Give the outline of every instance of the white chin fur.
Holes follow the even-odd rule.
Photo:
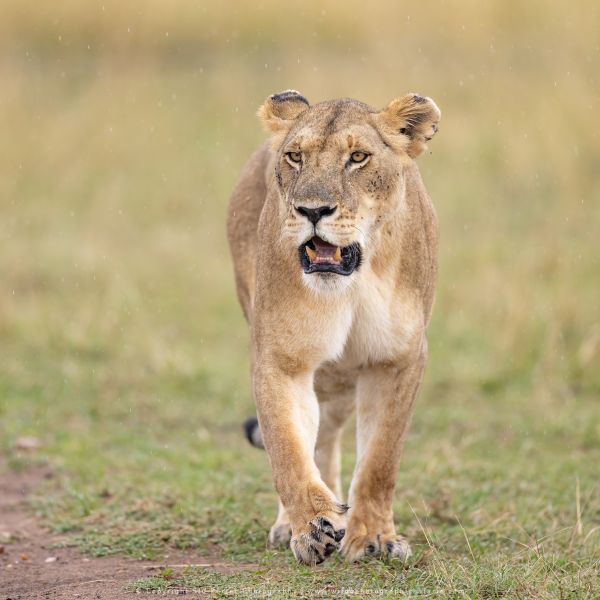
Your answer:
[[[307,288],[316,294],[339,294],[344,292],[351,287],[355,278],[354,274],[347,276],[330,273],[315,273],[307,274],[303,272],[302,279]]]

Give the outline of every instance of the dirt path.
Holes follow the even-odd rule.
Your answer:
[[[122,557],[92,558],[85,557],[75,548],[59,548],[55,547],[63,538],[47,531],[36,520],[27,505],[26,498],[43,479],[53,477],[48,467],[35,467],[23,472],[10,472],[0,457],[0,600],[19,600],[40,599],[47,600],[95,599],[118,600],[140,596],[124,589],[128,582],[155,574],[161,566],[200,565],[214,571],[226,572],[240,569],[235,566],[198,556],[190,552],[166,554],[162,563],[136,560]],[[196,590],[190,592],[194,598],[203,598],[208,596]]]

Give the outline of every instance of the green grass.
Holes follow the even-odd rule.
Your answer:
[[[142,16],[126,4],[107,2],[103,19],[94,20],[77,4],[64,0],[52,19],[22,3],[8,3],[2,23],[1,106],[0,184],[0,449],[16,468],[31,460],[12,449],[17,437],[33,434],[45,443],[34,459],[50,461],[58,475],[38,490],[34,506],[51,527],[92,555],[112,554],[161,559],[172,548],[190,548],[200,556],[219,556],[244,570],[219,575],[191,569],[132,583],[139,591],[184,586],[241,596],[252,588],[275,597],[328,597],[340,591],[443,598],[594,598],[600,596],[600,410],[600,313],[599,306],[600,152],[594,120],[600,96],[597,4],[589,1],[565,11],[560,3],[463,3],[435,8],[379,2],[373,17],[365,4],[352,3],[352,10],[307,1],[298,20],[281,19],[277,3],[269,0],[257,11],[151,3]],[[395,505],[398,528],[412,540],[415,558],[408,566],[370,562],[349,566],[336,559],[314,570],[295,565],[288,553],[266,551],[266,533],[277,508],[266,457],[246,445],[239,423],[253,411],[249,380],[248,333],[237,304],[223,229],[227,200],[244,160],[263,137],[253,113],[268,93],[295,86],[314,101],[347,94],[379,106],[409,90],[430,94],[443,108],[442,128],[420,165],[441,222],[439,291],[429,337],[430,361],[399,475]],[[353,462],[352,433],[345,439],[344,476],[347,485]]]
[[[331,597],[438,598],[505,598],[542,597],[545,592],[550,597],[575,598],[592,597],[597,585],[597,576],[592,567],[582,571],[580,563],[562,562],[536,555],[529,569],[523,569],[522,578],[500,561],[478,561],[459,559],[447,564],[441,560],[430,560],[425,564],[404,569],[392,565],[371,563],[351,568],[340,559],[335,559],[328,566],[316,571],[281,561],[267,561],[259,570],[229,575],[225,575],[190,569],[177,577],[151,577],[133,583],[129,589],[141,592],[192,588],[215,593],[219,597],[327,598]],[[539,582],[545,586],[540,595]]]

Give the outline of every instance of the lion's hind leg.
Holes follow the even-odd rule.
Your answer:
[[[287,511],[279,499],[277,517],[274,524],[270,528],[268,539],[268,545],[272,548],[282,548],[289,546],[292,534],[290,519]]]
[[[341,484],[341,442],[343,427],[354,411],[355,405],[356,382],[355,377],[332,367],[325,367],[317,372],[315,379],[315,389],[318,398],[320,413],[319,426],[315,452],[315,461],[320,472],[322,479],[339,500],[343,502],[343,496]]]

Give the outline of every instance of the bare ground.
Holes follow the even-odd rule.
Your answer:
[[[24,471],[13,472],[6,468],[5,464],[0,458],[0,600],[47,599],[51,600],[92,599],[120,600],[140,595],[125,589],[128,583],[137,579],[156,574],[160,568],[168,566],[177,571],[187,565],[201,566],[215,572],[232,572],[245,568],[250,565],[234,565],[218,561],[213,557],[201,557],[191,552],[172,552],[164,556],[164,562],[144,561],[121,557],[107,557],[99,558],[85,557],[74,547],[57,547],[65,537],[51,533],[39,523],[28,505],[27,497],[43,479],[52,477],[52,471],[47,467],[34,466]],[[202,598],[207,596],[194,589],[194,598]]]

